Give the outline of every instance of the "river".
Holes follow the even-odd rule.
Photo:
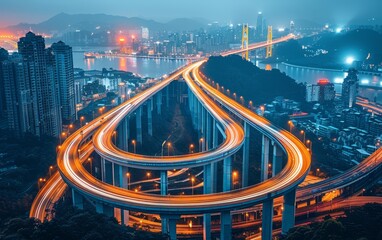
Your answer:
[[[103,68],[110,68],[137,73],[141,76],[146,77],[159,77],[165,75],[188,62],[184,60],[175,60],[153,59],[129,57],[123,58],[107,58],[85,59],[84,56],[84,52],[89,51],[103,51],[112,50],[112,48],[77,48],[73,48],[73,56],[74,66],[86,70],[100,70]],[[320,79],[325,78],[334,83],[336,92],[341,93],[341,84],[347,73],[341,70],[319,69],[288,65],[281,63],[272,65],[271,68],[276,68],[285,73],[298,82],[315,83]],[[379,103],[382,103],[382,78],[378,76],[359,74],[360,83],[359,94],[360,96],[365,97],[371,100],[375,100]],[[255,64],[261,68],[265,68],[265,65],[258,62]],[[381,88],[380,90],[375,88]]]

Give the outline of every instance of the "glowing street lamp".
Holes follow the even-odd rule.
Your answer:
[[[115,130],[114,129],[112,136],[113,134],[114,140],[115,145],[116,143],[117,131]]]
[[[83,122],[85,119],[84,115],[83,117],[82,115],[80,118],[80,126],[82,127],[83,126]]]
[[[200,152],[204,151],[204,145],[203,147],[204,139],[205,138],[200,138],[199,143],[199,151],[202,151]]]
[[[147,172],[146,174],[148,181],[151,176],[151,172]]]
[[[300,133],[301,134],[303,138],[303,142],[305,143],[305,131],[303,130],[301,130]]]
[[[193,153],[194,151],[194,144],[190,144],[189,149],[189,153]]]
[[[191,177],[192,191],[192,196],[194,193],[194,186],[195,178],[193,177]]]
[[[167,143],[168,151],[168,156],[170,156],[170,149],[172,145],[171,146],[171,142],[169,142]]]
[[[129,172],[127,172],[126,175],[128,181],[127,184],[127,190],[129,190],[130,182],[130,176],[131,176]]]
[[[132,140],[132,143],[134,148],[132,149],[134,149],[134,153],[136,153],[136,140]]]
[[[53,166],[50,166],[49,169],[49,174],[51,178],[52,174]]]
[[[288,123],[290,133],[291,131],[292,133],[293,122],[289,120]]]

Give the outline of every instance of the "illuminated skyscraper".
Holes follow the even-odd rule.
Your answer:
[[[1,63],[1,73],[4,85],[4,93],[7,119],[8,129],[12,131],[13,135],[20,138],[24,133],[28,132],[33,134],[37,134],[36,121],[39,120],[35,118],[34,111],[37,103],[33,101],[31,89],[31,83],[29,80],[29,71],[28,64],[22,60],[21,56],[15,53],[6,60]]]
[[[258,38],[262,38],[264,35],[264,25],[262,12],[259,12],[258,15],[257,19],[256,32],[256,36],[254,37]]]
[[[358,92],[358,79],[357,72],[355,69],[351,69],[348,71],[348,75],[344,80],[344,81],[342,85],[342,100],[345,107],[351,108],[354,106]]]
[[[33,133],[38,136],[48,135],[57,137],[61,133],[62,125],[60,109],[58,88],[57,83],[55,80],[53,67],[48,65],[47,52],[45,48],[45,42],[42,36],[38,36],[31,32],[30,32],[18,42],[18,48],[23,60],[28,67],[28,71],[29,75],[28,78],[30,85],[30,92],[33,103],[34,128]]]
[[[73,59],[72,52],[72,48],[60,41],[60,42],[52,44],[51,48],[49,50],[52,61],[51,65],[55,66],[54,67],[54,72],[55,80],[58,85],[61,113],[62,119],[64,124],[70,124],[75,118],[75,104],[74,81]]]

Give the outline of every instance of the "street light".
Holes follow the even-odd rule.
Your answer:
[[[303,130],[301,130],[300,133],[301,134],[303,138],[303,142],[305,142],[305,131]]]
[[[87,159],[90,165],[90,172],[92,176],[92,158],[90,157]]]
[[[169,142],[167,143],[168,151],[168,156],[170,156],[170,154],[171,142]]]
[[[194,186],[195,178],[193,177],[191,177],[192,191],[192,196],[194,193]]]
[[[199,143],[199,151],[203,151],[204,150],[203,146],[204,138],[200,138]]]
[[[193,153],[194,151],[194,144],[190,144],[189,149],[189,153]]]
[[[289,127],[289,131],[292,132],[293,123],[290,119],[288,122]]]
[[[132,143],[134,148],[132,149],[134,149],[134,153],[136,153],[136,140],[132,140]]]
[[[113,131],[114,143],[116,144],[117,131],[115,130]]]
[[[146,174],[148,181],[151,176],[151,172],[147,172]]]
[[[128,181],[127,184],[127,190],[129,190],[130,182],[130,173],[128,172],[127,171],[126,176]]]
[[[49,169],[49,174],[51,178],[53,167],[53,166],[50,166]]]
[[[240,99],[243,106],[244,104],[244,100],[243,96],[240,96]]]
[[[83,117],[82,115],[80,118],[80,126],[82,127],[83,126],[83,122],[85,119],[84,115]]]
[[[316,175],[317,177],[320,171],[320,169],[318,167],[316,170]]]
[[[235,190],[235,186],[236,180],[238,176],[238,172],[237,171],[233,171],[232,175],[233,177],[232,181],[233,183],[233,187]]]
[[[310,151],[312,154],[312,142],[309,140],[307,140],[306,143],[307,144]]]

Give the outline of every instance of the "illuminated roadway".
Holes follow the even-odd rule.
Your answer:
[[[80,189],[84,190],[83,194],[98,198],[107,199],[117,206],[124,206],[125,200],[131,210],[130,204],[140,202],[143,198],[146,202],[142,205],[146,212],[155,212],[151,205],[160,203],[161,208],[166,205],[166,211],[174,207],[179,214],[178,206],[182,208],[181,213],[217,212],[223,209],[228,205],[228,209],[234,208],[238,203],[241,208],[259,203],[266,198],[268,193],[274,192],[286,187],[288,182],[293,186],[303,180],[307,171],[310,161],[304,161],[302,155],[307,152],[304,146],[293,136],[287,132],[273,127],[265,120],[226,96],[199,79],[196,85],[193,78],[198,76],[198,68],[202,62],[199,62],[180,70],[155,86],[138,95],[134,98],[100,117],[72,135],[65,143],[63,147],[67,151],[61,151],[58,159],[62,159],[60,168],[68,170],[69,179]],[[139,161],[143,156],[120,151],[111,143],[112,136],[100,137],[101,141],[96,137],[103,133],[110,134],[117,125],[118,121],[139,106],[132,106],[134,101],[139,103],[151,97],[156,92],[161,90],[182,73],[188,85],[198,97],[200,101],[210,101],[201,90],[200,86],[211,96],[224,104],[231,111],[244,117],[245,121],[261,131],[271,132],[271,137],[280,143],[288,153],[289,157],[294,157],[300,164],[292,164],[289,160],[287,165],[279,175],[260,184],[243,190],[236,190],[231,192],[215,194],[217,196],[206,196],[198,195],[198,199],[204,198],[200,201],[193,201],[196,197],[188,196],[161,196],[138,193],[114,187],[97,180],[84,169],[78,158],[76,150],[82,139],[90,136],[97,127],[101,126],[95,135],[95,144],[110,151],[113,161],[117,160],[118,164],[130,166],[135,165],[143,169],[147,165],[151,165],[150,161],[156,161],[155,169],[171,169],[186,166],[192,167],[206,164],[213,157],[213,161],[221,159],[218,154],[232,154],[240,148],[242,140],[238,136],[243,133],[242,128],[232,121],[220,118],[220,122],[225,124],[225,131],[233,137],[226,138],[224,143],[214,150],[197,154],[160,158],[144,156],[144,161]],[[41,196],[44,191],[40,192],[33,205],[44,205],[45,201],[38,201],[38,199],[48,199],[53,195],[60,196],[64,191],[66,186],[58,176],[53,175],[55,188],[44,185],[46,193]],[[322,182],[297,190],[297,196],[311,195],[317,193],[307,189],[318,189],[317,194],[327,188],[336,188],[330,178],[327,183]],[[221,116],[218,108],[211,102],[204,105],[214,117]],[[45,214],[40,215],[45,211],[45,207],[32,208],[31,215],[43,220]],[[190,209],[186,205],[194,205],[201,201],[203,206],[207,205],[210,210]],[[176,164],[181,164],[176,167],[156,162],[174,162],[175,158],[179,158]],[[198,164],[191,159],[195,156],[206,162]],[[357,165],[355,171],[368,169],[368,164],[362,169],[363,164]],[[293,176],[294,172],[305,172],[297,176]],[[282,196],[281,191],[271,197]],[[229,149],[228,145],[233,146],[234,152]],[[243,50],[236,50],[231,53],[239,53]],[[238,137],[239,141],[234,141],[233,136]],[[204,158],[203,154],[211,155]],[[153,169],[153,165],[146,168]],[[86,192],[91,189],[91,194]],[[258,47],[264,47],[258,43]],[[97,152],[104,154],[102,150]],[[349,177],[345,175],[343,179]],[[70,178],[71,174],[75,177]],[[137,210],[142,209],[138,206]],[[294,153],[293,149],[297,149]]]
[[[242,127],[231,120],[227,116],[189,76],[191,71],[203,62],[199,62],[179,70],[166,79],[91,122],[70,136],[64,143],[58,155],[58,167],[63,178],[71,187],[85,196],[95,200],[104,202],[113,206],[125,209],[155,213],[178,214],[186,214],[228,211],[237,208],[246,208],[261,203],[266,200],[275,198],[294,188],[303,181],[310,168],[310,155],[304,145],[294,136],[273,126],[266,120],[252,113],[245,116],[251,124],[282,146],[288,157],[287,163],[283,170],[276,176],[259,184],[243,189],[221,193],[193,196],[162,196],[138,193],[110,185],[98,180],[85,170],[78,155],[78,150],[83,140],[89,138],[97,128],[101,127],[93,138],[97,139],[103,133],[107,135],[103,138],[110,142],[95,141],[95,145],[102,143],[102,151],[98,150],[102,155],[105,146],[112,147],[110,135],[115,128],[117,120],[130,113],[146,100],[165,87],[179,75],[183,74],[189,87],[208,110],[224,127],[227,137],[224,142],[216,149],[197,154],[191,157],[187,156],[176,156],[175,163],[178,167],[203,165],[221,159],[234,153],[241,147],[243,131]],[[119,164],[135,164],[140,167],[150,166],[150,168],[163,169],[174,168],[174,166],[169,167],[165,166],[170,159],[159,159],[147,156],[142,160],[142,156],[130,154],[130,159],[120,160]],[[247,48],[251,50],[267,46],[265,42]],[[292,38],[290,36],[273,41],[273,44]],[[246,50],[236,50],[228,54],[235,54]],[[194,161],[195,157],[202,161],[201,163]],[[135,161],[140,157],[141,161]],[[129,154],[125,152],[118,153]]]

